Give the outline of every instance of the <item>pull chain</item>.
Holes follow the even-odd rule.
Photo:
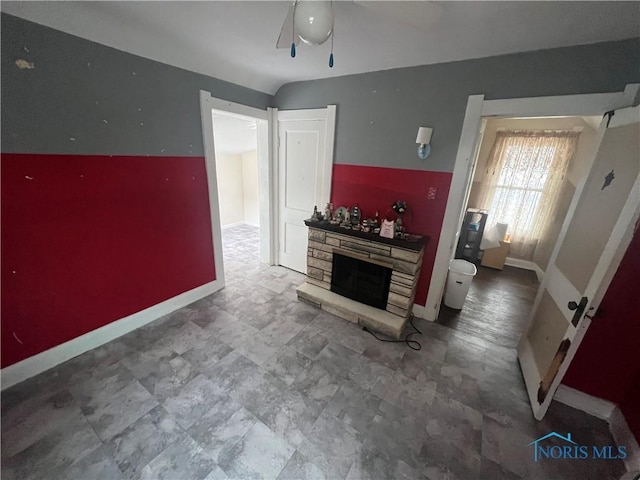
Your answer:
[[[334,41],[335,25],[335,21],[334,19],[334,24],[332,28],[331,35],[331,51],[329,59],[329,68],[333,68],[334,64],[334,60],[333,49]],[[331,0],[331,5],[332,15],[333,13],[333,0]]]
[[[295,35],[295,13],[297,5],[297,0],[296,1],[293,6],[292,25],[292,35],[291,54],[291,58],[295,58],[296,54]]]

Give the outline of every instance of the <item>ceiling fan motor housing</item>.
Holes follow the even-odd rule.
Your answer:
[[[299,0],[295,6],[294,19],[294,26],[295,32],[304,43],[312,45],[320,45],[326,42],[330,37],[333,31],[334,23],[334,16],[332,7],[329,1]]]

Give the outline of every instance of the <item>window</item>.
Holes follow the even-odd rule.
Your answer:
[[[575,150],[579,133],[575,132],[525,131],[498,131],[489,159],[481,199],[482,208],[489,210],[488,226],[496,222],[507,223],[514,253],[522,257],[531,255],[551,219],[569,163]]]

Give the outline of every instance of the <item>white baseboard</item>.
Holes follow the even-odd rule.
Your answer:
[[[216,280],[176,296],[146,309],[113,322],[40,353],[4,368],[0,372],[1,389],[4,390],[12,386],[90,350],[98,347],[176,310],[192,303],[222,288],[221,282]]]
[[[585,393],[565,385],[561,384],[556,391],[554,396],[554,400],[585,412],[598,418],[608,421],[613,411],[616,407],[615,403],[589,395]]]
[[[640,445],[631,430],[620,408],[616,406],[609,419],[610,431],[617,445],[625,445],[627,448],[627,457],[623,460],[628,472],[636,472],[640,471]]]
[[[627,447],[627,458],[623,460],[628,471],[640,471],[640,445],[631,431],[622,413],[619,408],[615,403],[589,395],[585,393],[561,384],[558,388],[554,396],[554,400],[582,411],[608,422],[611,434],[618,446],[623,445]]]
[[[423,319],[434,322],[436,319],[436,315],[424,306],[414,303],[412,312],[415,317]]]
[[[539,283],[541,281],[544,275],[544,271],[536,264],[533,262],[519,259],[510,257],[506,257],[505,265],[513,266],[514,267],[529,270],[535,272]]]

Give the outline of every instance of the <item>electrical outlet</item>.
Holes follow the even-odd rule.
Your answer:
[[[437,193],[437,189],[434,187],[429,187],[427,194],[427,199],[430,200],[435,200],[436,198]]]

